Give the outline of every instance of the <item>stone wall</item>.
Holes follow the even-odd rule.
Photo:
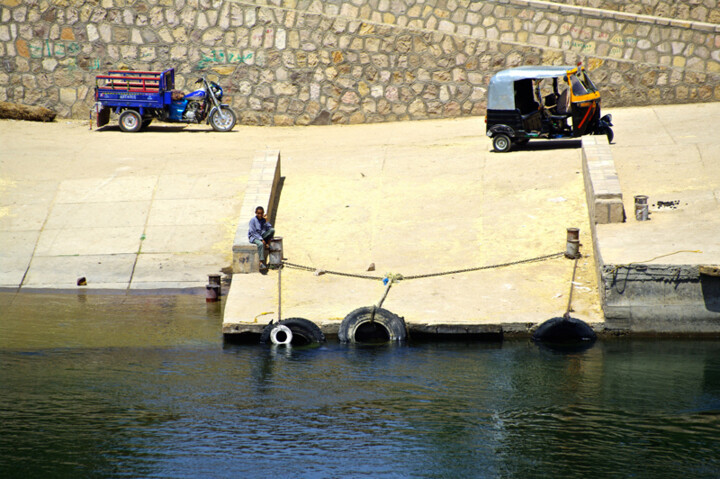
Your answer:
[[[634,2],[643,7],[642,14],[632,11],[633,2],[621,0],[586,0],[587,6],[535,0],[255,0],[0,0],[0,100],[49,107],[65,117],[86,118],[93,103],[94,76],[112,69],[160,70],[171,66],[176,68],[178,88],[190,90],[196,78],[205,72],[223,86],[242,123],[272,125],[351,123],[483,115],[488,79],[499,69],[525,64],[573,64],[583,60],[602,89],[605,107],[720,100],[720,26],[716,22],[716,0],[690,0],[690,10],[677,1],[658,2],[654,11],[648,1]],[[687,19],[664,16],[681,10],[687,12]]]
[[[554,0],[558,3],[617,11],[637,14],[641,14],[676,19],[715,23],[720,23],[720,13],[717,0]]]

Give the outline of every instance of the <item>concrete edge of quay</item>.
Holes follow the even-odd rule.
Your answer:
[[[592,136],[582,138],[583,171],[596,266],[600,299],[605,318],[605,329],[612,332],[643,334],[720,334],[720,269],[696,264],[605,264],[597,231],[596,224],[624,223],[627,218],[623,204],[623,197],[612,154],[604,137]]]
[[[435,340],[467,340],[500,341],[508,339],[529,339],[540,324],[528,322],[515,322],[513,323],[477,324],[461,323],[441,323],[437,324],[415,323],[406,323],[409,336],[414,340],[430,339]],[[251,323],[224,323],[222,329],[223,337],[230,342],[247,343],[257,343],[267,323],[255,322]],[[323,321],[316,324],[328,339],[337,339],[340,323],[336,321]],[[626,334],[622,330],[608,330],[602,322],[589,324],[600,337],[614,337]]]
[[[720,334],[720,277],[717,268],[711,271],[700,265],[685,265],[637,264],[621,265],[605,264],[595,224],[624,223],[627,217],[623,204],[623,197],[611,150],[605,136],[590,136],[582,138],[582,167],[601,304],[606,321],[590,324],[599,336],[638,335],[666,335],[701,336]],[[249,188],[244,199],[241,216],[233,247],[233,272],[242,274],[257,272],[257,254],[255,246],[246,242],[247,227],[241,218],[251,217],[256,205],[267,205],[268,217],[274,219],[281,184],[279,151],[268,151],[256,156],[252,169]],[[407,322],[407,328],[410,335],[417,338],[429,337],[439,339],[483,339],[528,338],[539,325],[535,323],[500,323],[494,324],[448,323],[426,324]],[[222,333],[227,340],[238,340],[245,336],[251,341],[256,341],[267,322],[227,322],[223,319]],[[318,325],[326,336],[335,338],[340,325],[339,321],[319,321]],[[228,294],[228,302],[235,295]]]

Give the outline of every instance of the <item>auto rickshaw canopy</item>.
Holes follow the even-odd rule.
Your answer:
[[[557,78],[570,78],[585,69],[580,66],[573,66],[565,65],[563,66],[524,66],[503,70],[495,74],[491,79],[489,85],[487,110],[513,110],[518,107],[515,103],[516,94],[515,89],[515,81],[527,80]],[[573,101],[584,100],[587,98],[578,98],[589,94],[596,97],[595,92],[579,91],[578,92],[574,85],[571,91],[573,95]]]

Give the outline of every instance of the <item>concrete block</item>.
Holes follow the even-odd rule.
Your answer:
[[[593,205],[594,214],[592,217],[596,224],[620,223],[625,221],[625,217],[624,206],[621,200],[614,198],[608,199],[598,198]]]
[[[233,273],[243,273],[245,274],[259,271],[259,258],[257,248],[254,244],[249,244],[246,240],[246,244],[237,244],[233,246],[233,260],[232,265]]]

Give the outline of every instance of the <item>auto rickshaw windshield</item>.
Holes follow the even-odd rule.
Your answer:
[[[587,73],[588,72],[583,72],[584,82],[583,82],[585,85],[588,92],[593,93],[599,90],[597,88],[591,80]]]
[[[573,95],[577,96],[581,96],[596,92],[597,90],[594,84],[590,80],[586,73],[582,72],[582,79],[575,74],[569,75],[569,78],[573,93]]]

